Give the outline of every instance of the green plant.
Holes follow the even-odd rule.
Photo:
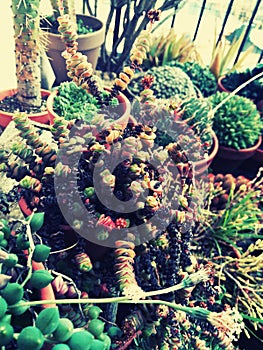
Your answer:
[[[211,95],[216,92],[217,88],[217,81],[215,77],[208,67],[203,67],[200,63],[196,62],[190,62],[188,61],[183,63],[175,61],[172,61],[168,64],[171,66],[175,66],[181,68],[190,78],[195,87],[199,90],[204,97],[207,97]]]
[[[79,120],[83,120],[89,123],[99,110],[99,104],[97,99],[85,90],[78,86],[73,82],[64,82],[59,85],[57,94],[54,98],[54,102],[53,107],[54,112],[63,117],[67,120],[71,120],[75,119]],[[110,93],[106,91],[101,95],[104,102],[106,101]],[[114,105],[118,105],[118,100],[115,98],[110,102],[112,106]]]
[[[143,89],[142,88],[141,81],[144,75],[151,76],[153,77],[153,83],[151,88],[156,98],[161,99],[178,99],[178,100],[196,96],[194,86],[189,77],[183,70],[177,67],[163,66],[158,67],[154,67],[150,69],[145,73],[139,75],[132,80],[129,86],[131,92],[136,95],[140,93]]]
[[[206,283],[212,288],[208,280],[212,272],[209,265],[197,269],[196,259],[190,253],[191,229],[194,217],[188,207],[191,201],[191,165],[176,143],[171,143],[167,148],[154,150],[154,156],[160,160],[160,169],[171,173],[170,156],[178,170],[179,178],[172,181],[166,176],[170,191],[166,198],[164,190],[157,184],[163,181],[151,168],[147,153],[153,148],[155,136],[152,128],[131,125],[124,131],[110,130],[95,134],[92,124],[86,128],[83,142],[78,135],[70,135],[64,120],[58,119],[51,129],[52,135],[50,145],[46,144],[46,137],[23,115],[18,114],[14,120],[22,138],[21,144],[12,147],[13,158],[7,150],[2,150],[1,155],[3,162],[2,170],[10,177],[18,181],[23,194],[32,201],[29,205],[45,211],[45,216],[41,213],[32,214],[22,222],[22,228],[7,227],[7,222],[2,228],[3,274],[10,268],[28,271],[25,275],[17,274],[18,278],[15,285],[0,274],[4,288],[0,290],[3,316],[0,328],[8,337],[1,340],[8,350],[16,348],[39,349],[45,344],[65,344],[72,350],[90,344],[96,348],[109,349],[111,345],[125,346],[138,336],[137,344],[150,348],[158,344],[165,346],[181,342],[187,346],[196,341],[210,344],[212,349],[225,339],[239,333],[243,327],[240,315],[233,309],[224,312],[220,306],[215,312],[198,304],[189,306],[180,304],[181,297],[187,302],[189,294],[200,283]],[[94,209],[101,241],[113,236],[113,228],[119,233],[110,254],[93,264],[83,249],[84,240],[79,239],[70,249],[63,249],[61,241],[56,242],[58,232],[56,228],[43,230],[54,212],[55,203],[50,196],[54,176],[65,178],[70,177],[71,171],[67,165],[67,160],[80,152],[79,143],[85,155],[78,162],[86,169],[78,175],[80,188],[87,210]],[[98,212],[103,213],[89,179],[95,163],[100,162],[98,155],[102,152],[108,153],[112,147],[115,157],[117,140],[126,141],[122,156],[129,154],[130,163],[124,160],[112,175],[107,166],[100,175],[104,196],[112,185],[114,176],[118,191],[129,195],[129,186],[133,187],[135,195],[145,200],[145,208],[138,206],[138,215],[125,220],[108,210],[98,217]],[[162,202],[167,204],[160,210],[164,210],[177,200],[177,188],[179,203],[174,212],[174,218],[167,228],[167,232],[154,237],[155,228],[147,224],[151,240],[142,244],[138,241],[140,235],[135,236],[131,233],[122,236],[120,229],[127,227],[135,220],[141,220],[157,210]],[[21,290],[21,285],[34,292],[36,288],[47,286],[51,282],[57,299],[39,300],[35,293],[24,293],[24,299],[13,289]],[[210,339],[199,332],[201,322],[209,322],[213,330],[221,325],[217,337]],[[37,281],[31,273],[33,261],[44,261],[52,274],[43,269]],[[64,187],[63,202],[75,212],[79,210],[70,199],[71,191],[66,182],[62,181]],[[116,319],[116,308],[121,304],[129,304],[123,323]],[[19,328],[28,311],[33,324],[24,326],[24,331]],[[16,251],[28,249],[28,258],[18,253],[21,260],[17,260],[13,255]],[[21,312],[20,321],[16,327],[10,314]],[[62,161],[56,163],[57,147],[64,150]],[[180,330],[180,334],[168,339],[169,331]],[[38,308],[44,304],[53,306],[42,311]],[[147,336],[152,329],[156,330],[157,336]],[[147,197],[143,197],[144,187],[150,191]],[[83,180],[89,184],[88,188],[81,185]],[[50,244],[42,248],[42,240]],[[220,320],[224,320],[226,326],[222,327]],[[139,179],[142,171],[145,179]],[[185,319],[189,326],[184,329]],[[10,231],[15,231],[16,235],[10,235]],[[176,200],[171,199],[172,192]],[[192,317],[196,321],[191,325]],[[109,309],[103,304],[110,304]],[[43,193],[44,187],[49,191]],[[43,206],[47,197],[49,201]],[[110,328],[113,323],[116,329]],[[25,195],[32,192],[32,196]]]
[[[211,71],[217,79],[221,76],[225,74],[241,67],[244,61],[253,50],[252,44],[239,59],[235,64],[234,60],[238,52],[238,50],[241,44],[245,34],[244,30],[241,35],[232,41],[231,45],[228,45],[225,39],[221,39],[217,44],[216,41],[216,34],[214,37],[214,44],[212,52],[212,55],[209,67]]]
[[[204,99],[200,99],[193,97],[181,101],[177,106],[176,110],[174,112],[175,119],[184,121],[195,133],[196,137],[200,139],[201,143],[204,147],[209,149],[212,143],[212,139],[211,132],[213,123],[213,119],[210,112],[211,110],[211,105],[208,100]]]
[[[204,207],[200,208],[199,217],[196,234],[195,250],[198,256],[212,261],[215,265],[216,272],[215,276],[222,290],[222,299],[228,302],[232,305],[237,305],[239,310],[254,328],[255,331],[261,327],[262,319],[261,305],[262,297],[262,290],[259,286],[263,267],[263,257],[261,252],[262,242],[262,229],[263,225],[262,214],[263,192],[262,167],[255,178],[251,180],[243,176],[234,177],[232,174],[216,174],[218,175],[209,174],[207,181],[203,181],[203,186]]]
[[[164,34],[160,35],[153,36],[149,50],[147,53],[147,57],[143,65],[144,69],[148,69],[154,66],[159,66],[170,65],[170,61],[174,61],[182,63],[191,61],[192,62],[197,62],[201,63],[201,58],[198,52],[194,43],[186,32],[180,35],[176,33],[172,27],[169,32]]]
[[[242,84],[247,81],[251,78],[260,73],[263,72],[263,64],[258,64],[252,69],[248,68],[243,71],[238,71],[236,70],[232,72],[227,74],[222,80],[223,85],[227,90],[232,91]],[[253,100],[256,104],[262,99],[263,93],[263,77],[253,81],[244,88],[238,92],[238,95],[246,97]]]
[[[228,93],[224,92],[217,92],[216,94],[212,95],[208,98],[214,109],[213,124],[213,128],[219,140],[220,145],[233,148],[238,150],[252,147],[256,142],[261,134],[262,128],[262,122],[258,111],[255,104],[250,100],[244,97],[236,95],[230,97]]]

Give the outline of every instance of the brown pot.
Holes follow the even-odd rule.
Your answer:
[[[127,97],[124,94],[120,93],[117,97],[119,102],[120,111],[119,109],[118,113],[120,117],[117,121],[116,119],[116,124],[122,125],[123,128],[125,128],[129,120],[130,116],[131,107],[130,102]],[[47,100],[47,107],[49,114],[50,122],[51,126],[54,122],[54,118],[59,117],[59,115],[58,114],[54,112],[53,108],[54,98],[57,94],[59,90],[54,90],[49,96]],[[104,89],[107,90],[109,89]]]
[[[79,35],[77,40],[78,44],[78,51],[87,56],[89,61],[92,65],[95,70],[100,52],[100,47],[103,43],[105,38],[105,28],[104,23],[97,18],[92,16],[84,15],[77,15],[77,19],[82,19],[85,25],[86,23],[95,31],[90,33]],[[59,34],[48,33],[48,38],[47,55],[50,59],[50,62],[56,77],[55,86],[59,85],[62,81],[69,81],[67,74],[65,59],[61,55],[64,50],[65,52],[65,44],[63,43]]]
[[[217,153],[219,148],[219,144],[218,139],[214,131],[212,130],[211,132],[213,141],[212,148],[209,153],[208,157],[201,160],[193,163],[194,170],[196,174],[203,174],[208,169],[211,164]]]
[[[44,124],[45,124],[49,123],[49,119],[48,112],[47,110],[44,111],[39,113],[31,114],[28,115],[31,120]],[[14,113],[7,112],[3,111],[2,112],[0,108],[0,126],[5,128],[10,122],[13,118]],[[0,92],[0,100],[2,100],[6,97],[15,95],[17,93],[17,89],[7,89],[9,90],[4,90]],[[50,95],[50,91],[42,89],[41,92],[41,96],[44,98],[49,96]]]
[[[252,158],[254,158],[252,159],[260,163],[261,167],[263,164],[263,140],[261,143],[261,148],[257,148],[255,153]]]
[[[232,171],[236,169],[246,160],[250,158],[254,155],[261,144],[262,140],[262,136],[261,135],[255,145],[249,148],[237,150],[232,148],[221,146],[219,144],[219,147],[218,152],[211,165],[212,168],[214,172],[218,173],[222,173],[224,174]]]

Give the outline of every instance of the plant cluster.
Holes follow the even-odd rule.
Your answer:
[[[161,66],[170,65],[174,61],[179,63],[192,62],[197,62],[201,63],[201,58],[198,52],[194,43],[189,36],[189,34],[184,33],[180,35],[176,33],[172,27],[169,32],[164,34],[160,35],[153,36],[149,50],[147,53],[147,57],[143,65],[143,69],[148,69],[154,66]]]
[[[262,128],[262,121],[255,104],[250,100],[242,96],[236,95],[230,97],[228,93],[224,92],[217,92],[216,94],[212,95],[208,98],[214,109],[213,124],[213,128],[218,138],[220,145],[238,150],[248,148],[254,146],[261,134]]]
[[[54,98],[53,108],[54,112],[63,117],[67,120],[83,120],[86,122],[90,122],[94,116],[98,113],[100,108],[98,100],[93,96],[85,90],[78,86],[73,82],[64,82],[59,85],[57,94]],[[100,94],[105,104],[110,94],[110,92],[105,91]],[[113,106],[118,104],[118,100],[115,98],[113,98],[110,103]]]
[[[226,75],[222,80],[223,85],[227,90],[232,91],[236,89],[239,86],[247,81],[251,78],[260,73],[263,72],[263,64],[259,64],[252,69],[248,68],[243,71],[238,71],[236,70]],[[262,100],[263,92],[263,78],[258,78],[260,79],[255,80],[250,83],[244,88],[237,93],[238,95],[246,97],[252,100],[257,103]]]
[[[162,66],[158,67],[154,67],[148,70],[147,72],[134,77],[131,82],[129,86],[130,91],[137,96],[142,90],[141,80],[145,74],[154,78],[151,88],[158,99],[184,99],[196,96],[195,88],[191,80],[187,74],[183,70],[178,67]]]
[[[237,305],[239,310],[243,316],[248,322],[248,332],[253,326],[254,330],[260,330],[262,319],[261,307],[262,293],[260,286],[260,276],[262,276],[262,226],[263,222],[262,211],[263,188],[262,179],[262,169],[260,169],[256,177],[252,181],[242,176],[235,177],[230,174],[223,175],[221,174],[214,175],[209,173],[209,182],[204,185],[204,191],[205,205],[201,210],[195,238],[197,255],[201,258],[214,263],[216,271],[215,277],[219,286],[221,287],[221,293],[222,301],[225,301],[231,305]],[[258,336],[263,336],[259,332]]]
[[[175,66],[181,68],[190,78],[195,87],[201,92],[202,96],[207,97],[215,93],[217,89],[217,82],[215,77],[208,67],[204,67],[199,63],[195,61],[189,62],[191,61],[184,62],[182,63],[175,60],[169,63],[170,66]]]
[[[102,125],[87,125],[84,134],[71,134],[64,120],[57,120],[51,129],[53,141],[48,145],[40,136],[39,132],[24,115],[18,115],[14,119],[23,141],[19,150],[17,145],[13,147],[15,159],[10,159],[8,152],[2,151],[1,156],[7,165],[2,168],[11,177],[17,179],[29,206],[45,212],[43,226],[35,228],[37,235],[23,236],[23,249],[29,249],[28,242],[35,245],[41,243],[52,249],[50,255],[45,257],[45,262],[51,271],[51,279],[56,299],[46,302],[57,306],[34,314],[35,322],[28,330],[20,332],[22,341],[25,337],[27,349],[34,340],[35,349],[41,348],[44,342],[57,346],[61,344],[72,350],[76,348],[75,342],[93,344],[95,349],[124,348],[141,346],[145,348],[161,347],[166,348],[175,344],[184,344],[190,348],[200,343],[211,348],[234,348],[232,341],[242,330],[241,316],[233,309],[223,310],[225,306],[212,302],[204,308],[193,292],[201,284],[199,296],[212,296],[217,300],[218,294],[213,285],[213,274],[210,265],[199,265],[191,251],[195,211],[192,207],[193,176],[190,163],[185,153],[175,141],[166,147],[152,148],[155,141],[155,131],[148,126],[130,124],[125,130],[112,127],[105,130]],[[88,212],[96,224],[91,231],[86,226],[87,236],[95,232],[97,243],[114,242],[103,260],[91,259],[85,250],[90,244],[75,233],[73,237],[79,237],[69,249],[64,249],[67,238],[59,229],[52,225],[53,232],[48,224],[59,216],[55,209],[59,199],[51,190],[55,174],[63,180],[58,182],[65,189],[58,192],[64,204],[79,219],[72,222],[75,230],[79,229]],[[141,199],[134,215],[110,210],[101,201],[91,176],[98,165],[102,170],[100,182],[105,200],[111,191],[124,203],[132,194]],[[32,299],[30,293],[25,300],[8,304],[5,312],[8,317],[12,309],[35,308],[45,302]],[[85,216],[80,216],[82,208],[71,196],[75,181],[85,209]],[[126,159],[113,170],[111,166],[119,151]],[[78,176],[68,161],[77,156]],[[6,341],[12,347],[15,341],[12,333]],[[169,207],[173,214],[173,219],[166,222]],[[160,166],[151,167],[153,156]],[[178,175],[171,179],[171,175],[176,166]],[[145,227],[140,233],[140,223],[146,223]],[[121,304],[129,304],[128,308],[122,309]],[[148,221],[155,217],[154,226]],[[117,143],[125,144],[118,150]],[[43,325],[41,319],[50,320]],[[105,303],[113,306],[107,308]]]

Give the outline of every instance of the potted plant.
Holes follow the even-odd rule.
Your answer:
[[[218,86],[221,91],[231,92],[244,83],[250,79],[263,72],[263,64],[258,64],[252,69],[248,68],[242,71],[238,71],[236,70],[232,72],[220,77],[218,81]],[[254,80],[249,84],[239,91],[238,94],[239,95],[246,97],[254,101],[255,104],[260,104],[262,100],[263,92],[263,83],[262,78]]]
[[[70,20],[68,15],[65,15],[58,17],[60,33],[65,46],[63,56],[66,61],[66,65],[69,77],[73,80],[73,84],[65,85],[62,85],[78,89],[73,85],[75,84],[86,91],[86,96],[94,97],[97,102],[97,106],[103,113],[115,115],[117,111],[117,123],[120,123],[124,128],[129,118],[129,104],[127,98],[121,94],[127,87],[135,73],[136,69],[140,67],[146,55],[147,49],[149,45],[149,40],[151,33],[151,26],[150,26],[140,34],[133,46],[130,57],[130,65],[125,66],[122,72],[113,80],[112,88],[108,89],[103,89],[98,83],[98,78],[94,76],[92,66],[85,55],[78,51],[78,44],[76,40],[77,35],[75,26]],[[58,93],[58,90],[54,90],[47,101],[48,109],[52,119],[57,115],[54,111],[53,106],[55,97]],[[159,17],[159,11],[152,10],[147,14],[151,19],[151,24]],[[109,108],[110,106],[114,107],[114,103],[116,106],[116,98],[120,100],[119,108]],[[61,98],[57,95],[56,102]],[[63,100],[62,104],[66,105]]]
[[[154,35],[145,61],[143,66],[145,70],[151,68],[155,66],[162,66],[169,65],[173,62],[183,63],[188,62],[192,62],[201,63],[202,61],[194,42],[191,39],[188,33],[177,34],[174,28],[171,28],[168,32],[161,35]]]
[[[97,63],[100,52],[100,48],[105,39],[105,25],[101,20],[93,16],[81,14],[76,15],[75,2],[71,0],[63,1],[63,9],[60,0],[51,0],[53,14],[44,18],[42,21],[42,27],[47,33],[47,54],[50,59],[51,65],[55,73],[56,79],[54,83],[55,86],[59,85],[61,82],[70,80],[68,79],[65,61],[61,55],[65,48],[58,29],[59,24],[57,19],[62,13],[67,14],[74,25],[75,25],[78,36],[77,40],[78,44],[78,49],[82,54],[87,56],[94,69],[96,68]]]
[[[218,140],[216,135],[212,128],[212,124],[213,120],[211,112],[211,106],[208,100],[195,97],[191,97],[186,99],[173,101],[172,99],[161,107],[161,109],[165,108],[169,111],[166,116],[162,110],[162,121],[155,121],[157,125],[161,124],[163,129],[167,130],[169,134],[162,132],[157,132],[157,141],[162,145],[167,145],[172,139],[177,137],[181,146],[185,151],[190,160],[193,162],[193,167],[196,175],[200,175],[207,171],[218,150]]]
[[[239,166],[245,159],[251,158],[261,143],[262,121],[256,106],[252,101],[242,96],[237,95],[229,96],[229,94],[225,92],[217,92],[216,94],[212,95],[208,98],[213,107],[213,128],[219,140],[219,151],[211,167],[217,172],[220,166],[226,166],[225,171],[230,171],[228,167],[235,168]]]
[[[223,291],[223,299],[233,305],[237,305],[239,310],[246,318],[246,328],[253,337],[246,338],[246,336],[242,337],[238,342],[239,348],[259,347],[262,337],[262,329],[260,325],[261,314],[260,313],[261,293],[258,287],[259,280],[257,278],[262,272],[262,256],[261,252],[262,238],[261,230],[262,226],[262,170],[253,178],[249,179],[241,175],[236,177],[231,174],[209,174],[203,184],[203,189],[199,193],[204,199],[204,205],[199,212],[200,216],[198,221],[196,235],[195,246],[194,250],[198,255],[203,257],[209,255],[210,259],[215,262],[216,270],[215,277],[219,282]],[[245,275],[250,281],[248,290],[244,288]],[[252,299],[250,295],[255,295]],[[255,264],[256,268],[251,267]]]
[[[140,73],[132,79],[129,85],[129,92],[136,96],[140,93],[143,89],[141,82],[145,74],[153,77],[153,82],[151,88],[153,91],[156,98],[161,99],[184,99],[196,96],[196,92],[193,83],[189,77],[181,68],[177,67],[171,67],[167,65],[165,66],[153,67],[146,71],[147,72]]]
[[[208,301],[204,308],[194,296],[196,292],[202,300],[212,293],[215,300],[221,301],[213,284],[210,265],[200,266],[191,252],[192,229],[194,222],[194,212],[191,208],[192,194],[192,179],[191,164],[175,142],[164,148],[154,146],[155,131],[149,126],[130,123],[125,130],[102,130],[96,134],[91,133],[93,125],[87,126],[86,132],[81,138],[78,133],[70,135],[65,121],[59,119],[51,130],[51,141],[47,144],[48,138],[21,113],[13,119],[22,139],[20,149],[12,146],[16,168],[8,150],[2,150],[1,158],[7,160],[2,168],[11,177],[17,179],[31,208],[38,208],[38,213],[33,212],[16,227],[12,223],[2,222],[1,234],[1,287],[0,344],[9,349],[40,349],[49,345],[56,349],[85,349],[89,344],[91,349],[126,349],[139,347],[170,346],[178,343],[187,346],[193,343],[206,345],[212,349],[223,343],[231,347],[233,336],[239,336],[243,324],[241,316],[235,309],[218,304],[216,310],[213,301]],[[58,179],[55,198],[62,200],[64,208],[68,208],[72,214],[64,216],[78,233],[83,227],[86,234],[81,233],[77,241],[68,249],[63,249],[63,236],[54,227],[53,232],[49,230],[56,203],[52,198],[52,185],[55,175]],[[125,204],[124,198],[129,199],[132,191],[139,201],[135,211],[123,212],[118,204],[118,211],[106,207],[108,195],[113,188],[116,196]],[[110,242],[109,252],[100,259],[91,260],[87,254],[88,240],[105,245]],[[74,196],[72,179],[76,180],[73,162],[79,168],[78,187],[82,203],[86,209],[85,215],[81,217],[81,207]],[[36,290],[51,283],[56,299],[38,299]],[[42,261],[51,271],[33,272],[33,261]],[[205,334],[200,334],[200,325],[204,322],[210,324]],[[116,168],[112,161],[118,157],[118,151],[122,160]],[[42,311],[38,305],[49,305],[53,306]],[[96,187],[96,168],[100,168],[97,179],[100,187]],[[94,231],[90,229],[92,216],[95,221]],[[146,226],[135,225],[144,222],[147,217],[149,221]],[[168,214],[167,208],[173,209],[172,219]],[[98,194],[101,186],[103,197]],[[20,255],[20,249],[28,251]],[[217,336],[210,335],[217,330]],[[117,143],[124,145],[118,149]],[[151,223],[154,213],[156,219]],[[100,159],[99,154],[107,158]],[[175,166],[178,172],[173,172]],[[93,173],[93,180],[89,175]]]
[[[194,61],[190,61],[184,62],[183,63],[175,61],[171,61],[168,65],[175,66],[176,66],[182,69],[190,78],[192,82],[197,89],[199,91],[203,97],[207,97],[211,95],[216,92],[217,88],[217,81],[215,77],[211,71],[210,71],[209,67],[201,65],[200,63]]]
[[[41,44],[40,28],[39,23],[40,19],[39,10],[39,1],[20,1],[14,0],[12,3],[13,18],[14,26],[15,48],[17,88],[0,92],[0,106],[1,112],[0,125],[5,128],[11,120],[14,112],[18,110],[30,113],[32,118],[36,121],[44,123],[48,123],[48,113],[45,105],[47,97],[50,92],[46,90],[41,90],[41,80],[40,57],[40,53],[43,48]]]

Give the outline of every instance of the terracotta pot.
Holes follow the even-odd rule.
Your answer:
[[[123,128],[125,128],[127,124],[130,117],[130,113],[131,109],[130,101],[128,99],[124,94],[120,93],[117,97],[119,102],[119,109],[117,112],[120,116],[120,118],[116,120],[116,123],[122,125]],[[54,112],[53,108],[54,98],[57,94],[59,90],[54,90],[49,96],[47,100],[47,107],[49,115],[51,126],[54,122],[54,118],[59,117],[59,115],[58,114]],[[109,91],[109,89],[104,89]]]
[[[211,165],[213,171],[217,173],[221,173],[226,174],[224,173],[230,172],[236,169],[246,160],[252,157],[256,152],[262,141],[262,136],[260,136],[258,140],[254,146],[246,149],[242,149],[238,150],[231,148],[226,147],[219,145],[219,147],[218,152]]]
[[[87,25],[95,31],[90,33],[79,35],[77,40],[78,44],[78,51],[87,56],[89,61],[92,65],[95,70],[100,52],[100,47],[103,43],[105,39],[105,28],[104,23],[97,18],[92,16],[84,15],[77,15],[77,19],[82,19],[85,25]],[[55,86],[59,85],[62,81],[69,81],[67,74],[65,59],[61,55],[64,50],[65,52],[65,44],[63,43],[59,34],[48,33],[48,38],[47,55],[50,59],[50,62],[56,77]]]
[[[213,141],[212,148],[207,158],[201,160],[193,163],[194,169],[196,174],[202,174],[208,169],[211,164],[217,153],[219,148],[219,144],[218,139],[214,131],[211,132]]]
[[[36,122],[42,123],[43,124],[47,124],[49,121],[48,111],[46,109],[45,111],[38,113],[28,115],[30,119],[31,119]],[[0,108],[0,126],[2,127],[6,127],[12,120],[14,113],[7,112],[3,111],[2,112]],[[9,90],[4,90],[0,92],[0,100],[2,100],[6,97],[12,96],[16,94],[17,93],[17,89],[7,89]],[[49,96],[51,92],[47,90],[42,89],[41,92],[41,96],[44,98]]]
[[[262,148],[257,148],[255,153],[252,158],[254,158],[252,159],[260,163],[261,167],[263,164],[263,142],[262,140],[260,147]]]

